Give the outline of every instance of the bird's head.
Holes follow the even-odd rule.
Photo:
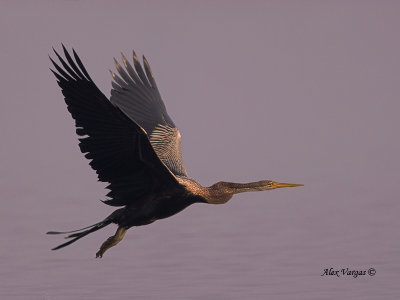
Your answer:
[[[271,190],[279,188],[303,186],[303,184],[283,183],[278,182],[269,180],[264,180],[260,181],[247,183],[219,182],[207,188],[205,197],[207,202],[213,204],[221,204],[225,203],[231,199],[234,194],[246,192],[262,191]]]
[[[223,193],[237,194],[238,193],[254,191],[262,191],[275,189],[279,188],[292,187],[303,186],[303,184],[283,183],[278,182],[269,180],[263,180],[255,182],[247,183],[241,183],[223,182],[219,182],[210,187],[210,188]]]

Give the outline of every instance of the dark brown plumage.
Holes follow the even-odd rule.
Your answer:
[[[244,184],[224,182],[219,182],[209,187],[204,187],[188,177],[183,165],[180,145],[181,135],[166,110],[147,60],[143,57],[144,71],[137,57],[133,51],[133,68],[123,54],[122,59],[125,69],[114,59],[118,75],[110,71],[114,80],[112,86],[111,97],[109,101],[93,82],[75,51],[72,57],[63,45],[64,59],[54,50],[62,66],[51,60],[56,70],[51,70],[55,76],[64,96],[69,111],[75,120],[76,132],[79,136],[79,148],[90,161],[90,166],[96,171],[99,180],[110,184],[106,187],[110,190],[104,203],[121,208],[116,210],[101,222],[75,231],[63,232],[51,231],[47,234],[68,234],[69,241],[53,249],[60,249],[95,231],[113,223],[119,225],[116,234],[105,241],[95,257],[102,257],[105,251],[119,242],[130,227],[150,224],[154,221],[172,216],[194,203],[224,204],[236,193],[267,190],[284,187],[300,186],[297,184],[280,183],[267,180]]]

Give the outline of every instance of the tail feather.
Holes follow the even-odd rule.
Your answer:
[[[112,223],[113,222],[107,219],[103,221],[92,225],[87,227],[82,228],[77,230],[62,232],[50,231],[46,233],[49,234],[63,234],[74,233],[72,234],[67,236],[66,238],[73,238],[73,239],[54,248],[51,250],[56,250],[62,248],[71,244],[87,235],[100,229]],[[89,230],[84,230],[87,229]]]
[[[101,222],[93,224],[89,226],[75,230],[69,231],[60,232],[58,231],[49,231],[45,234],[53,235],[62,234],[67,234],[76,232],[80,231],[100,225],[104,223],[104,221],[101,221]]]

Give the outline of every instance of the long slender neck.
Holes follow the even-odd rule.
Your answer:
[[[225,203],[231,199],[234,194],[246,192],[258,191],[262,191],[270,189],[270,181],[264,180],[261,181],[246,183],[219,182],[209,187],[205,188],[207,191],[206,199],[208,203],[217,204],[221,204]]]
[[[180,177],[176,177],[179,183],[186,188],[186,190],[192,194],[192,196],[197,196],[201,198],[201,201],[205,200],[207,203],[214,204],[221,204],[225,203],[231,199],[234,194],[246,192],[271,190],[278,188],[290,187],[303,186],[302,184],[282,183],[268,180],[264,180],[255,182],[245,183],[219,182],[209,187],[204,187],[192,179]]]

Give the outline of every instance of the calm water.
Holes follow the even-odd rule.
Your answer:
[[[310,184],[301,190],[281,191],[237,197],[226,206],[197,205],[170,219],[145,227],[130,230],[123,242],[108,252],[103,259],[95,259],[94,255],[100,245],[114,229],[103,230],[61,251],[51,252],[50,248],[63,240],[42,234],[47,230],[60,227],[75,226],[78,219],[84,219],[83,215],[90,216],[93,221],[97,218],[92,211],[80,211],[69,219],[57,216],[63,211],[72,211],[73,203],[58,203],[57,207],[49,210],[53,214],[49,219],[49,211],[31,207],[27,212],[17,209],[1,215],[3,225],[0,231],[8,237],[1,247],[1,299],[129,299],[137,298],[154,299],[260,299],[269,296],[274,299],[331,299],[345,296],[351,299],[395,299],[400,293],[398,282],[399,265],[398,261],[399,245],[398,233],[392,228],[400,225],[396,217],[399,207],[397,201],[387,202],[383,208],[380,202],[358,200],[358,205],[349,210],[344,207],[345,199],[338,199],[338,203],[320,205],[325,200]],[[336,269],[366,270],[372,267],[376,269],[376,276],[362,276],[322,277],[323,269],[332,267]],[[43,203],[32,197],[32,203]]]

